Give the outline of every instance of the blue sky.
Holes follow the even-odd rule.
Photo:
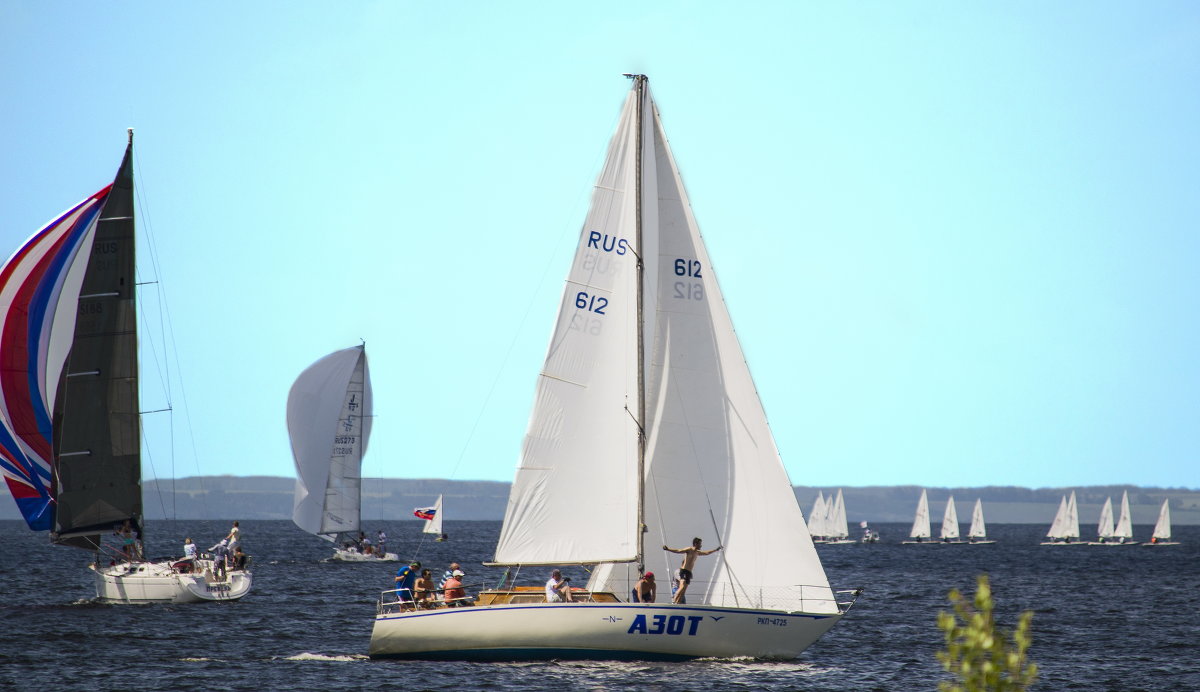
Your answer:
[[[51,3],[8,0],[0,5],[0,125],[5,133],[0,250],[5,256],[54,215],[112,180],[129,126],[134,127],[142,230],[152,239],[157,269],[141,250],[141,280],[161,280],[179,361],[169,395],[145,377],[142,409],[174,407],[175,455],[160,449],[167,414],[145,416],[152,447],[143,475],[294,475],[283,416],[287,392],[298,373],[323,354],[367,340],[378,413],[364,475],[511,480],[563,278],[631,71],[647,74],[792,482],[813,485],[901,484],[1070,486],[1115,483],[1199,487],[1200,297],[1200,7],[1193,3],[752,2],[730,7],[698,2],[522,3],[463,2]],[[142,308],[157,313],[156,289],[147,289]]]

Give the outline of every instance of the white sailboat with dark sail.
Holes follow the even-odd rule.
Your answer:
[[[334,543],[333,560],[347,562],[398,561],[397,554],[378,551],[361,532],[361,467],[370,435],[373,403],[365,344],[334,352],[316,361],[302,372],[289,391],[287,406],[287,423],[297,475],[294,497],[293,522],[303,530]]]
[[[680,660],[701,657],[795,658],[841,618],[848,604],[839,604],[823,570],[770,431],[645,78],[636,74],[582,229],[543,368],[493,564],[516,570],[535,568],[539,585],[552,565],[597,565],[585,589],[572,590],[575,603],[547,602],[543,586],[521,586],[480,592],[473,607],[410,611],[384,594],[375,620],[369,652],[373,658],[530,659],[567,658]],[[629,602],[628,595],[646,567],[667,576],[679,560],[659,545],[690,545],[696,535],[722,550],[697,560],[685,604]]]
[[[135,268],[135,213],[131,130],[127,147],[114,182],[60,215],[23,244],[0,270],[0,348],[4,362],[0,377],[0,470],[30,529],[49,531],[52,543],[93,551],[92,572],[98,599],[109,604],[233,600],[244,596],[252,586],[252,572],[215,564],[210,557],[145,559],[142,548],[144,521],[141,482],[141,434]]]

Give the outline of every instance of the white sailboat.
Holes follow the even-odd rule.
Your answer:
[[[1114,541],[1109,545],[1138,545],[1133,539],[1132,521],[1127,491],[1123,491],[1120,514],[1113,532]]]
[[[940,538],[943,543],[962,543],[960,536],[956,507],[953,496],[949,496],[944,512],[943,520],[940,532]]]
[[[348,562],[378,562],[399,560],[396,554],[377,551],[361,533],[361,466],[370,435],[372,416],[372,396],[365,344],[334,352],[316,361],[302,372],[289,391],[287,406],[287,423],[297,475],[294,497],[293,521],[299,528],[335,544],[333,560]]]
[[[828,506],[821,490],[819,490],[810,513],[807,528],[814,543],[823,543],[827,540],[828,531],[826,527],[828,516]]]
[[[432,534],[437,536],[438,541],[444,540],[443,523],[443,496],[439,495],[434,505],[430,507],[418,508],[414,509],[414,516],[426,520],[422,530],[423,534]]]
[[[857,542],[849,538],[849,530],[843,493],[840,488],[830,508],[825,527],[827,537],[826,544],[836,545],[841,544],[853,544]]]
[[[480,592],[474,607],[412,611],[383,594],[368,649],[372,658],[530,659],[567,658],[683,660],[697,657],[793,659],[840,619],[849,603],[839,605],[824,573],[769,428],[644,76],[632,74],[633,84],[597,183],[564,291],[556,325],[545,360],[493,564],[536,569],[539,585],[550,565],[597,564],[586,589],[573,590],[575,603],[548,603],[541,585]],[[658,545],[689,546],[696,535],[722,550],[696,559],[686,604],[627,602],[627,597],[646,565],[666,576],[680,561]]]
[[[1088,542],[1089,545],[1103,545],[1113,542],[1114,532],[1114,521],[1111,497],[1108,497],[1102,507],[1097,526],[1097,541]]]
[[[1179,541],[1171,541],[1172,536],[1171,523],[1168,499],[1164,499],[1156,524],[1153,531],[1151,540],[1143,544],[1149,546],[1165,546],[1180,545]]]
[[[990,544],[994,544],[996,541],[987,538],[987,531],[983,511],[981,499],[977,498],[976,502],[973,509],[971,524],[968,533],[968,542],[973,545]]]
[[[23,244],[0,270],[0,350],[4,355],[4,369],[0,376],[0,470],[30,529],[49,532],[52,543],[94,551],[92,571],[98,600],[112,604],[237,600],[251,589],[252,575],[248,568],[231,570],[207,557],[146,560],[142,554],[141,433],[135,267],[135,213],[131,130],[124,157],[113,183],[60,215]],[[117,533],[120,547],[104,542]]]
[[[1069,497],[1064,496],[1047,535],[1052,540],[1043,542],[1040,545],[1087,545],[1079,540],[1080,535],[1076,495],[1073,490]]]
[[[902,541],[902,544],[925,544],[934,543],[930,540],[932,539],[927,493],[926,489],[922,489],[915,514],[912,527],[910,531],[910,540]]]

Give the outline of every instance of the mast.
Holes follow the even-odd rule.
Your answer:
[[[637,472],[637,548],[636,557],[638,573],[644,573],[645,496],[646,410],[644,348],[645,319],[644,306],[643,215],[642,209],[643,181],[643,154],[644,112],[647,77],[643,75],[632,75],[637,93],[637,126],[635,164],[635,251],[637,278],[636,284],[637,378],[638,461]]]

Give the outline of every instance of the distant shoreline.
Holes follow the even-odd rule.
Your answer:
[[[1121,485],[1034,489],[1011,486],[992,486],[972,488],[928,488],[931,516],[939,520],[948,496],[954,495],[960,519],[969,520],[970,508],[977,497],[982,500],[988,522],[1049,525],[1063,495],[1073,490],[1077,495],[1081,526],[1093,529],[1103,503],[1107,496],[1118,502],[1123,491],[1129,492],[1133,524],[1154,524],[1163,499],[1170,499],[1173,525],[1200,525],[1200,490],[1177,488],[1149,488]],[[295,479],[269,476],[203,476],[143,482],[144,510],[147,519],[291,519]],[[428,505],[443,494],[446,519],[502,520],[510,488],[509,482],[432,479],[363,479],[363,519],[398,520],[413,518],[412,509]],[[911,522],[921,486],[841,486],[852,531],[861,521],[886,523]],[[806,518],[818,491],[827,495],[840,487],[794,486],[794,490]],[[0,519],[21,519],[12,499],[0,503]]]

